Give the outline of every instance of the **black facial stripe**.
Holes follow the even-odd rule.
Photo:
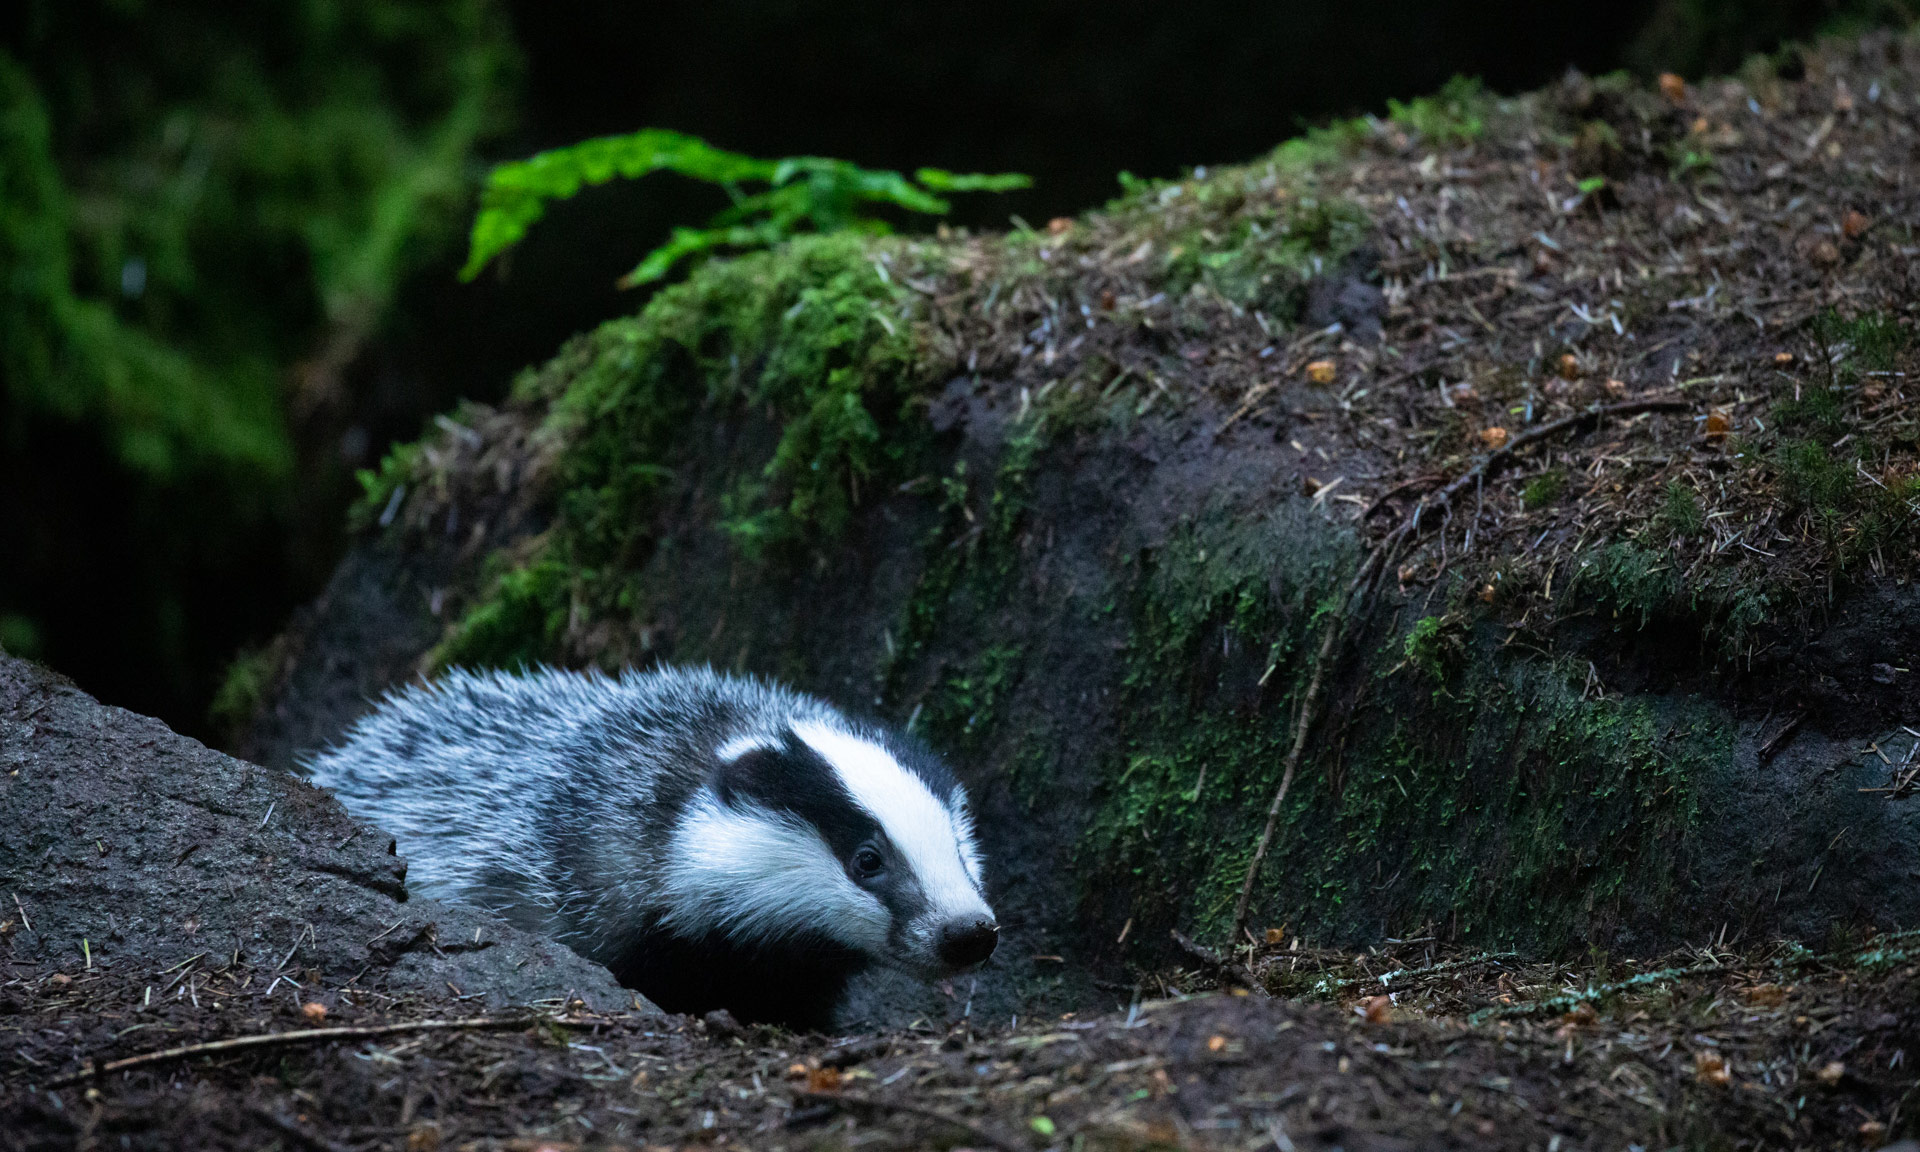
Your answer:
[[[875,843],[890,860],[898,857],[878,823],[855,802],[829,764],[815,751],[789,732],[777,747],[752,749],[719,769],[715,785],[722,802],[734,807],[751,805],[793,814],[816,828],[835,855],[845,860],[863,843]]]

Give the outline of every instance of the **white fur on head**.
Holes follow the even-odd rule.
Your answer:
[[[765,942],[808,931],[824,931],[838,942],[876,956],[885,952],[890,916],[879,899],[855,885],[818,832],[801,821],[756,806],[743,810],[725,807],[708,795],[699,799],[676,831],[665,880],[669,910],[664,923],[685,935],[719,929],[740,940]]]
[[[916,876],[929,905],[925,918],[909,930],[924,947],[931,947],[933,936],[946,922],[969,917],[994,918],[980,892],[979,863],[963,793],[956,788],[955,810],[942,803],[922,780],[879,745],[814,719],[794,723],[793,731],[832,767],[845,789],[880,825]]]

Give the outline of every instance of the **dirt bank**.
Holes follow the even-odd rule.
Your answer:
[[[1222,944],[1277,788],[1293,773],[1245,919],[1328,943],[1422,936],[1546,955],[1655,952],[1726,929],[1748,940],[1920,923],[1913,757],[1920,428],[1910,399],[1919,47],[1879,36],[1791,53],[1695,89],[1573,76],[1551,90],[1503,101],[1470,87],[1310,134],[1253,163],[1134,188],[1103,210],[1039,230],[921,240],[822,237],[706,268],[525,375],[508,407],[456,412],[370,477],[360,543],[323,598],[272,648],[236,668],[261,705],[240,746],[275,766],[338,731],[383,684],[450,664],[705,662],[781,678],[918,730],[953,759],[977,797],[1010,956],[1072,959],[1009,962],[976,990],[991,1014],[1069,1009],[1164,957],[1169,927]],[[896,986],[861,1009],[894,1020],[951,1006]]]

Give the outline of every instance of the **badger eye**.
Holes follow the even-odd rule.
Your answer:
[[[884,864],[881,854],[872,846],[864,846],[856,851],[852,858],[852,868],[857,877],[868,878],[880,872]]]

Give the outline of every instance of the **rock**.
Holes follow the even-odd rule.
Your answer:
[[[313,972],[331,986],[358,976],[356,987],[445,998],[450,987],[500,1006],[573,995],[603,1010],[628,1007],[634,1000],[607,972],[559,945],[514,929],[489,914],[408,896],[405,864],[389,835],[350,818],[330,795],[289,774],[234,759],[172,732],[158,721],[97,703],[58,675],[0,653],[0,892],[15,929],[0,936],[0,953],[24,968],[164,970],[199,954],[252,967],[264,975]]]

